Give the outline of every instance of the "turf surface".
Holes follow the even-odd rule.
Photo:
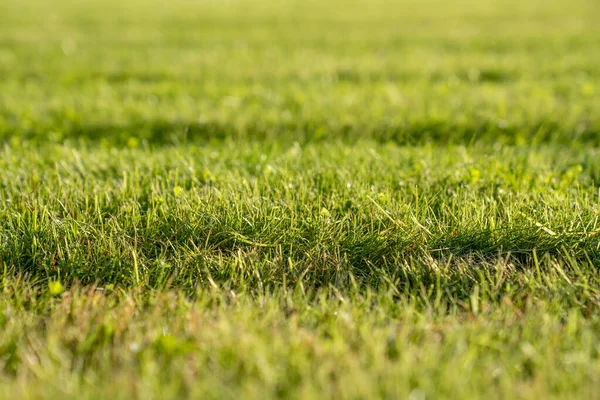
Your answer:
[[[594,0],[506,1],[286,1],[94,1],[2,0],[0,10],[0,398],[478,398],[594,398],[600,396],[600,150],[600,6]]]

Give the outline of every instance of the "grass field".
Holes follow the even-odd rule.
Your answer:
[[[600,398],[600,5],[596,0],[323,1],[216,0],[0,1],[0,381],[0,398],[48,399],[287,398],[407,399],[473,398]]]

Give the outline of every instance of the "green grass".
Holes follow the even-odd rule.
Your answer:
[[[0,5],[0,385],[0,398],[483,398],[597,398],[600,394],[600,54],[600,6],[593,0],[434,1],[201,1],[31,1],[4,0]]]

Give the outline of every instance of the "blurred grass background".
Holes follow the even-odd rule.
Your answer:
[[[429,142],[468,144],[474,141],[515,144],[555,142],[595,143],[598,139],[598,75],[600,30],[595,22],[600,14],[594,1],[524,1],[388,2],[283,2],[243,1],[113,2],[3,2],[0,59],[0,137],[4,140],[90,140],[122,145],[131,137],[156,145],[185,141],[201,142],[241,138],[296,141],[372,139],[407,144]]]

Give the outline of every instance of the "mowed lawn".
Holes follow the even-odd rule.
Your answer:
[[[304,399],[599,398],[600,392],[600,4],[595,0],[363,0],[215,0],[1,1],[0,17],[0,398],[47,399],[292,398]]]

